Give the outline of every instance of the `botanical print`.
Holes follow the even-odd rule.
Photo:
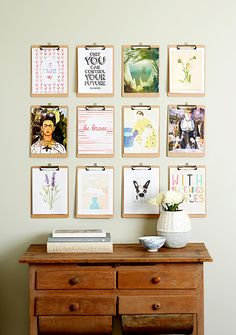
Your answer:
[[[145,167],[141,168],[137,167],[124,167],[123,170],[123,217],[128,216],[156,216],[159,212],[159,208],[152,206],[149,202],[149,200],[156,196],[157,193],[159,193],[159,167]]]
[[[31,108],[31,157],[63,157],[67,156],[67,108],[65,107],[54,108],[36,107],[36,106]]]
[[[77,169],[77,216],[113,216],[113,168],[105,168],[105,170],[87,170],[82,167]]]
[[[103,155],[112,156],[113,154],[114,138],[113,121],[114,107],[109,107],[98,109],[94,108],[78,107],[77,112],[77,156],[88,155],[98,156]]]
[[[174,191],[181,192],[187,195],[188,197],[187,201],[183,202],[180,206],[180,208],[186,210],[189,214],[194,215],[206,215],[206,197],[205,174],[205,167],[198,167],[195,169],[185,168],[169,167],[169,189]]]
[[[151,155],[159,156],[159,107],[151,107],[143,108],[129,107],[123,107],[123,152],[124,156]]]
[[[80,46],[77,49],[77,54],[78,76],[77,78],[78,82],[78,88],[77,95],[98,95],[100,94],[113,96],[113,46],[97,47],[95,46],[94,48],[90,47],[89,48]]]
[[[170,106],[168,108],[168,156],[186,156],[192,154],[196,156],[203,156],[204,154],[205,143],[204,136],[205,112],[205,106],[188,107],[184,107]]]
[[[68,47],[48,48],[32,47],[32,95],[67,95],[67,53]]]
[[[200,47],[188,49],[187,48],[179,49],[175,46],[176,47],[169,47],[169,93],[174,94],[199,94],[204,95],[204,65],[205,51],[204,47]]]
[[[157,94],[158,96],[159,90],[159,47],[141,48],[134,48],[126,46],[123,49],[123,88],[123,94]]]
[[[68,168],[60,168],[56,169],[44,168],[34,167],[36,168],[32,168],[32,215],[67,215],[68,211],[67,197],[68,191]]]

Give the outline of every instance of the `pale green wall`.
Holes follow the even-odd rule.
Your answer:
[[[168,164],[185,163],[186,159],[170,158],[165,157],[166,109],[168,103],[192,103],[207,104],[207,148],[205,158],[187,161],[207,164],[207,200],[208,216],[204,219],[193,219],[192,241],[205,241],[215,261],[205,266],[205,323],[206,335],[232,334],[235,330],[235,266],[234,257],[236,253],[235,235],[236,231],[235,206],[235,190],[236,186],[234,173],[236,112],[235,107],[235,62],[236,2],[232,0],[217,1],[213,0],[198,1],[188,0],[171,1],[161,0],[122,0],[116,1],[102,0],[98,1],[76,0],[0,0],[0,81],[1,102],[0,107],[1,123],[1,179],[0,186],[1,196],[0,207],[1,211],[0,278],[0,335],[26,335],[28,326],[27,266],[18,264],[18,259],[30,243],[44,243],[48,233],[55,227],[103,227],[112,233],[114,242],[134,242],[142,234],[155,234],[155,220],[139,219],[120,219],[121,166],[130,162],[140,163],[140,159],[121,159],[121,105],[142,102],[159,104],[161,108],[161,155],[159,159],[142,160],[161,165],[161,189],[167,189],[167,168]],[[75,93],[76,82],[75,49],[77,44],[90,44],[94,42],[115,45],[115,98],[98,98],[98,102],[104,104],[114,104],[116,121],[115,150],[115,158],[97,161],[115,166],[115,218],[106,220],[78,220],[73,217],[74,210],[75,166],[83,162],[92,163],[96,160],[82,160],[75,157],[76,130],[75,123],[76,104],[92,104],[94,99],[76,98]],[[68,165],[70,170],[70,219],[30,219],[30,165],[46,164],[47,160],[29,158],[29,126],[30,104],[45,104],[49,102],[69,105],[69,159],[51,160],[56,164],[62,163]],[[206,97],[189,99],[168,98],[166,94],[167,74],[167,45],[184,42],[205,44],[207,53],[206,76]],[[121,44],[140,43],[160,44],[160,98],[137,99],[133,98],[122,98],[120,93],[121,53]],[[69,44],[69,98],[30,98],[30,44],[44,44],[48,43]]]

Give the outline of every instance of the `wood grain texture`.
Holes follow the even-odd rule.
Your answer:
[[[39,264],[73,263],[82,264],[91,264],[96,263],[103,264],[146,263],[179,263],[212,262],[213,260],[204,244],[202,243],[190,243],[185,247],[180,249],[162,248],[156,253],[148,253],[140,244],[114,244],[114,250],[112,254],[58,254],[47,254],[45,244],[38,244],[30,245],[26,252],[20,257],[19,261],[20,263]]]
[[[84,334],[91,334],[95,335],[100,334],[112,334],[112,317],[110,316],[66,316],[41,316],[38,318],[39,330],[40,334],[45,335],[56,335],[65,334],[69,335]]]
[[[152,334],[156,333],[161,334],[192,334],[193,330],[193,326],[194,318],[192,314],[165,314],[161,315],[124,315],[121,317],[122,323],[122,334]]]

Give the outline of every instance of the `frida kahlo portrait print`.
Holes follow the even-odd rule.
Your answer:
[[[128,46],[123,46],[122,51],[123,62],[122,85],[122,96],[159,96],[159,46],[138,47]]]
[[[53,107],[51,108],[47,107],[33,106],[31,109],[31,147],[30,151],[31,153],[31,157],[67,157],[67,107]]]

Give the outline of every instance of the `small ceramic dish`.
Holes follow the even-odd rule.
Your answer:
[[[142,236],[144,237],[139,237],[139,242],[145,247],[147,251],[151,252],[155,252],[164,245],[166,239],[164,238],[166,237],[156,236]]]

